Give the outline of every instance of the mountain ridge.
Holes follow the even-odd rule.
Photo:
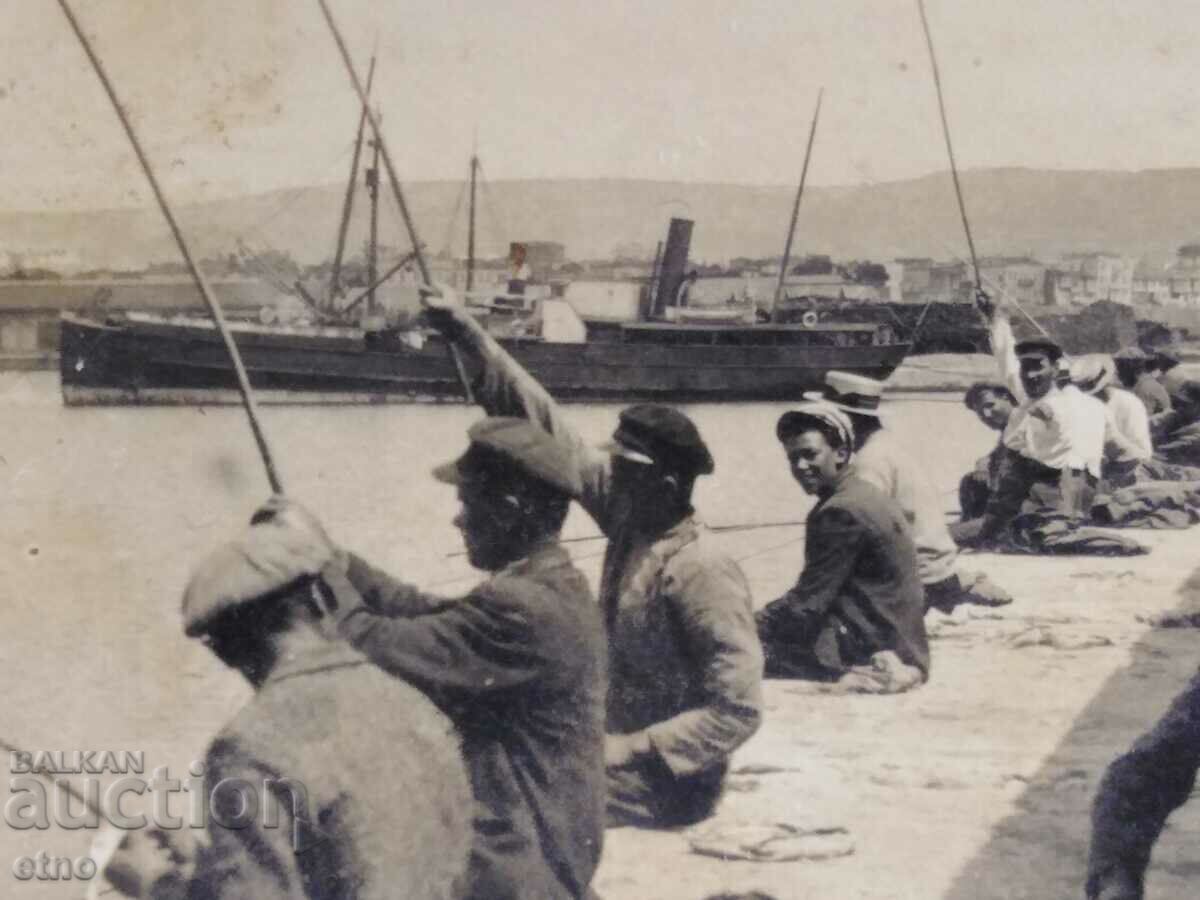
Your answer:
[[[650,254],[672,215],[695,219],[692,258],[710,261],[780,254],[795,187],[599,177],[487,181],[479,196],[477,227],[483,255],[503,255],[511,240],[553,240],[565,244],[570,259],[606,258],[620,245],[638,244]],[[963,171],[963,191],[977,247],[982,255],[1024,253],[1046,258],[1069,252],[1101,250],[1162,261],[1200,234],[1194,211],[1200,209],[1200,167],[1138,170],[1057,170],[1005,167]],[[794,252],[883,260],[904,256],[947,258],[965,253],[965,241],[948,171],[892,182],[806,188]],[[308,263],[331,257],[345,186],[331,182],[183,205],[176,211],[200,256],[230,252],[240,237],[253,247],[281,249]],[[127,209],[0,212],[2,248],[32,256],[65,251],[78,257],[78,266],[127,268],[176,257],[157,209]],[[423,240],[433,252],[448,248],[461,256],[467,239],[462,181],[408,181],[405,194]],[[381,211],[381,241],[401,247],[407,243],[389,196]],[[358,194],[349,247],[360,248],[366,236],[365,191]]]

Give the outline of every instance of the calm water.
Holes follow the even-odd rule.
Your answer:
[[[240,528],[268,490],[241,409],[63,409],[55,374],[0,374],[0,414],[5,422],[0,457],[7,513],[0,524],[0,681],[5,687],[0,714],[0,739],[34,748],[144,749],[148,765],[182,766],[197,754],[246,693],[241,682],[180,633],[177,604],[190,567],[201,555]],[[263,413],[288,492],[318,512],[336,539],[403,577],[450,592],[468,587],[475,576],[462,557],[450,557],[462,544],[450,521],[457,510],[452,489],[431,480],[429,469],[464,449],[466,428],[479,414],[469,407],[268,408]],[[699,482],[696,506],[711,524],[803,519],[811,504],[787,472],[772,429],[783,404],[689,406],[717,461],[716,474]],[[993,439],[949,394],[890,401],[890,424],[927,464],[951,509],[956,480]],[[730,553],[742,560],[760,605],[788,587],[802,565],[802,530],[793,526],[730,534],[720,538]],[[599,443],[615,425],[617,406],[579,406],[569,412],[581,430]],[[595,578],[602,543],[572,544],[582,566]],[[81,851],[86,838],[72,834],[33,846]],[[574,536],[594,533],[587,517],[574,510],[566,531]]]

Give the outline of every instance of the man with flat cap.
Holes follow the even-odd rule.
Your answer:
[[[1061,346],[1049,338],[1041,337],[1016,343],[1007,316],[995,308],[990,299],[980,291],[976,301],[991,321],[991,339],[1003,382],[1018,402],[1001,436],[1006,451],[998,484],[981,517],[951,526],[951,534],[961,546],[997,545],[1027,552],[1050,554],[1135,555],[1147,552],[1143,545],[1122,536],[1086,527],[1101,474],[1107,420],[1104,404],[1070,384]]]
[[[709,535],[695,517],[691,502],[694,479],[714,471],[713,459],[693,422],[678,410],[652,403],[624,409],[611,443],[601,450],[588,446],[546,391],[464,311],[447,288],[428,291],[425,304],[431,321],[463,351],[469,365],[479,370],[475,397],[490,414],[518,414],[537,424],[571,460],[573,472],[582,485],[580,501],[608,538],[600,585],[600,604],[607,627],[609,662],[606,756],[609,786],[609,825],[684,825],[709,817],[719,798],[731,754],[757,730],[761,717],[762,652],[755,629],[749,586],[738,565],[711,545]]]
[[[472,900],[585,898],[601,854],[605,805],[604,743],[605,657],[603,623],[587,583],[559,542],[560,529],[581,485],[568,457],[547,434],[521,418],[486,418],[469,428],[470,446],[460,458],[435,470],[436,478],[456,486],[461,509],[454,523],[461,530],[471,564],[491,575],[461,599],[434,597],[380,572],[356,556],[344,553],[322,574],[335,599],[340,633],[380,668],[424,691],[458,726],[474,795],[474,839],[464,895]]]
[[[852,676],[879,682],[877,692],[896,692],[922,683],[929,675],[930,659],[924,622],[925,592],[918,576],[918,557],[906,517],[895,501],[857,474],[854,463],[854,434],[848,415],[837,407],[821,401],[806,402],[781,416],[776,431],[796,481],[818,501],[807,518],[804,567],[795,586],[757,613],[758,628],[765,648],[768,676],[832,682]]]
[[[839,371],[826,373],[824,389],[819,395],[805,394],[810,399],[822,399],[846,413],[852,425],[853,451],[852,467],[856,475],[896,501],[908,521],[917,550],[919,576],[925,591],[927,609],[935,608],[945,613],[964,603],[995,607],[1012,603],[1012,597],[982,574],[963,570],[958,563],[958,548],[950,534],[943,511],[942,500],[932,482],[882,420],[880,412],[883,382],[863,376]]]
[[[273,502],[259,512],[249,530],[205,559],[193,574],[182,601],[185,631],[249,681],[256,693],[213,740],[205,759],[205,791],[211,803],[203,842],[188,845],[189,830],[147,829],[129,832],[103,871],[118,896],[215,900],[221,898],[359,900],[411,897],[448,900],[458,897],[470,851],[469,787],[453,725],[421,692],[381,671],[339,638],[328,613],[323,575],[335,558],[335,549],[316,522],[296,508]]]

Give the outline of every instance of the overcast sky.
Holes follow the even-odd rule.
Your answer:
[[[946,168],[932,82],[915,0],[776,0],[772,2],[601,0],[330,0],[362,67],[378,42],[377,92],[398,170],[407,179],[462,178],[475,131],[488,178],[613,177],[787,185],[796,180],[817,88],[827,91],[809,179],[816,185],[859,184],[917,176]],[[927,0],[960,165],[1126,170],[1200,164],[1200,5],[1193,0]],[[314,0],[73,0],[137,123],[172,197],[189,201],[345,178],[356,119],[355,97]],[[148,202],[148,195],[108,104],[56,4],[47,0],[0,0],[5,27],[0,38],[0,181],[6,209],[115,206]]]

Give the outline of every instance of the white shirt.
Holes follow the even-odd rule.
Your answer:
[[[1085,469],[1095,477],[1100,478],[1108,416],[1105,404],[1070,385],[1063,388],[1053,387],[1044,397],[1034,400],[1029,399],[1019,378],[1019,368],[1011,326],[1003,316],[993,316],[991,334],[993,347],[1003,380],[1019,402],[1002,435],[1004,446],[1053,469]]]
[[[1131,392],[1120,388],[1109,387],[1106,405],[1108,432],[1106,436],[1105,456],[1110,460],[1124,462],[1132,460],[1145,461],[1153,457],[1153,447],[1148,413],[1145,406],[1139,398]]]

